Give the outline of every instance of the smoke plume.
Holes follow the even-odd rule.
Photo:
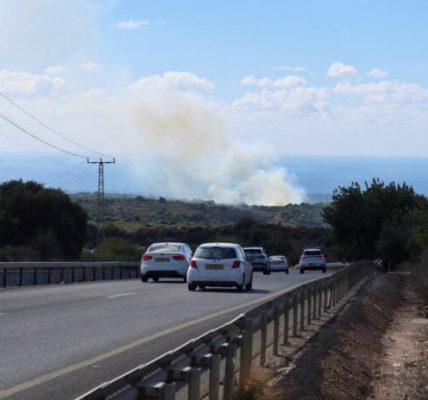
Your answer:
[[[135,121],[138,140],[144,149],[144,157],[137,167],[146,170],[145,180],[152,194],[164,194],[171,197],[210,199],[220,203],[235,204],[239,203],[269,205],[282,205],[301,202],[304,194],[302,189],[291,183],[291,179],[284,168],[275,165],[277,160],[271,147],[260,143],[246,144],[236,142],[228,132],[220,110],[215,105],[195,94],[169,91],[139,97],[134,108]]]

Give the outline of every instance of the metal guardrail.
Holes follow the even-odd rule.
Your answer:
[[[62,283],[69,283],[93,281],[104,280],[127,279],[134,279],[139,277],[139,270],[140,262],[0,262],[0,288],[43,284]]]
[[[257,362],[264,366],[269,351],[278,356],[280,345],[287,346],[290,336],[296,336],[315,319],[319,319],[329,309],[334,308],[356,283],[368,274],[368,268],[352,265],[330,277],[323,278],[297,287],[239,316],[233,320],[175,349],[144,365],[138,367],[111,381],[103,384],[75,400],[133,400],[148,399],[171,400],[178,398],[186,398],[190,400],[198,400],[205,398],[212,400],[231,400],[237,387],[243,387],[249,378],[252,365]]]

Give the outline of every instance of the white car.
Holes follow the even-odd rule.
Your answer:
[[[187,275],[188,290],[193,291],[198,287],[204,290],[206,286],[231,287],[236,287],[238,291],[248,290],[252,290],[253,274],[252,266],[246,259],[245,253],[239,244],[229,243],[207,243],[199,246],[191,260]]]
[[[164,242],[160,243],[154,243],[149,247],[142,257],[140,269],[141,280],[146,283],[149,278],[151,278],[156,282],[161,278],[182,278],[184,282],[186,282],[187,272],[192,254],[190,247],[186,243],[172,242]]]
[[[271,269],[272,272],[279,271],[284,271],[287,275],[289,272],[289,264],[287,258],[283,255],[273,255],[275,256],[270,256],[269,258]]]
[[[318,248],[305,248],[301,256],[299,264],[300,273],[304,273],[307,270],[322,270],[323,273],[326,273],[326,257],[322,249]]]

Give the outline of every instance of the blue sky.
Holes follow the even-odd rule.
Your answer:
[[[0,92],[51,127],[85,148],[77,146],[41,126],[4,98],[0,98],[0,111],[15,123],[56,146],[87,156],[89,148],[121,158],[130,157],[137,177],[139,170],[150,168],[150,176],[159,174],[169,194],[183,195],[189,182],[208,197],[227,202],[241,201],[271,203],[300,199],[303,193],[290,182],[278,160],[289,155],[381,156],[427,157],[428,97],[428,32],[426,21],[428,2],[422,0],[286,1],[199,1],[3,0],[0,21]],[[54,151],[3,119],[0,123],[0,147],[3,151],[40,152]],[[254,188],[267,181],[288,195],[271,202],[273,188],[260,196]]]

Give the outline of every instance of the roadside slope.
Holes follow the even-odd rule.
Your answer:
[[[413,399],[420,400],[428,398],[428,319],[420,313],[417,300],[408,285],[408,278],[404,275],[394,274],[376,275],[353,300],[351,304],[331,323],[326,325],[295,361],[294,367],[285,375],[275,379],[276,383],[270,390],[272,398],[293,400],[302,399],[308,400],[323,399],[335,400],[362,399]]]

